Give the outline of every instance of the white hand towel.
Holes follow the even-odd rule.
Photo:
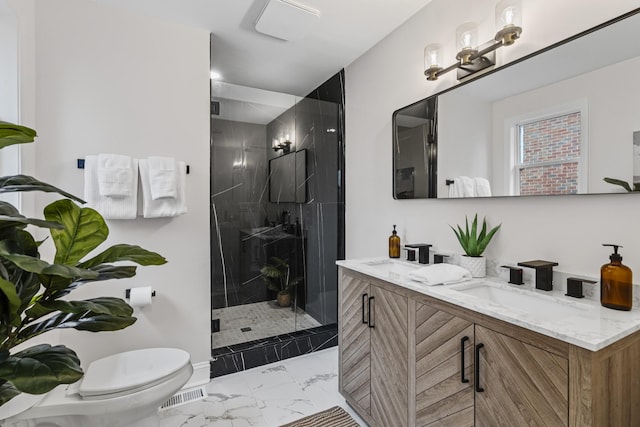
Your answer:
[[[99,154],[97,159],[98,163],[98,167],[97,171],[98,181],[99,195],[105,197],[130,197],[132,194],[132,184],[135,176],[132,169],[132,159],[128,156],[112,154]]]
[[[475,197],[475,193],[474,182],[470,177],[465,176],[461,176],[456,179],[460,180],[463,188],[463,197]]]
[[[474,178],[475,196],[478,197],[492,197],[490,182],[485,178],[479,177]]]
[[[177,198],[161,198],[154,201],[151,194],[151,188],[148,159],[139,159],[139,166],[142,191],[142,217],[147,218],[174,217],[187,212],[186,199],[186,166],[184,162],[176,162],[177,190]]]
[[[109,197],[100,195],[98,179],[98,156],[92,155],[87,155],[85,159],[84,178],[84,198],[88,206],[96,210],[106,219],[135,219],[137,212],[137,196],[138,184],[137,180],[138,172],[138,163],[135,159],[131,159],[131,168],[134,178],[129,189],[131,195],[122,197]]]
[[[408,274],[411,279],[421,282],[429,286],[444,284],[452,284],[472,279],[471,273],[467,270],[457,265],[442,263],[416,269],[412,271]]]
[[[464,176],[459,176],[453,179],[454,182],[449,186],[449,198],[475,197],[474,181],[470,177]]]
[[[174,158],[166,157],[160,157],[152,156],[148,158],[149,173],[151,196],[154,201],[163,198],[177,198],[177,187],[176,162]]]

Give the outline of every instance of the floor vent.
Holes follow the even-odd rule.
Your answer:
[[[174,395],[161,405],[160,410],[165,410],[173,408],[197,401],[205,399],[208,395],[204,386],[203,387],[199,387],[180,391]]]

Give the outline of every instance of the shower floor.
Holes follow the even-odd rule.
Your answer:
[[[303,310],[298,307],[294,313],[291,307],[279,307],[275,301],[262,302],[217,309],[212,309],[212,319],[220,319],[220,331],[212,334],[212,348],[218,348],[293,332],[316,327],[322,325]]]

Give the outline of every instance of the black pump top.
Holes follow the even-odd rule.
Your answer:
[[[395,223],[393,226],[393,229],[392,234],[395,235],[397,234],[396,227]]]
[[[612,244],[601,244],[604,246],[610,246],[614,248],[614,253],[610,255],[610,260],[612,261],[621,262],[622,260],[622,256],[618,254],[618,248],[622,248],[624,246]]]

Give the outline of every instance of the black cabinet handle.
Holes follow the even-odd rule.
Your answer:
[[[372,296],[368,298],[368,309],[369,315],[368,324],[369,328],[375,328],[375,324],[372,322],[373,318],[372,314],[371,305],[372,302],[375,298]]]
[[[465,336],[461,338],[460,346],[461,358],[461,383],[469,383],[469,379],[465,379],[465,343],[470,340],[468,336]]]
[[[481,343],[476,345],[475,350],[475,386],[476,392],[484,392],[484,387],[483,389],[480,385],[480,351],[484,346],[485,345]]]
[[[366,293],[362,295],[362,323],[367,325],[368,321],[365,316],[365,302],[368,296],[368,294]]]

